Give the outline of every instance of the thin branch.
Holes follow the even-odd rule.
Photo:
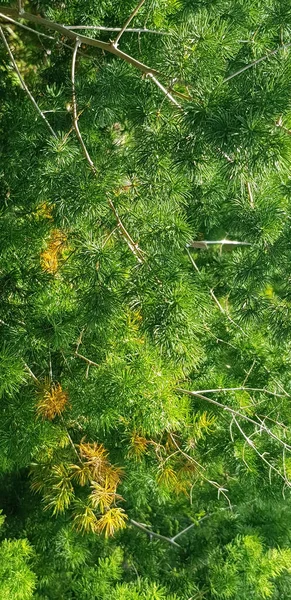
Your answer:
[[[122,28],[121,29],[113,43],[113,45],[117,48],[120,39],[127,28],[127,27],[136,15],[142,6],[144,4],[145,0],[140,0],[139,4],[138,4],[129,17]]]
[[[46,125],[49,129],[51,134],[57,139],[59,138],[51,126],[49,122],[35,100],[27,86],[20,72],[9,45],[4,34],[2,27],[0,27],[0,35],[6,48],[14,68],[16,72],[20,82],[22,88],[26,93],[39,115],[44,121]]]
[[[0,13],[0,18],[2,18],[6,21],[15,25],[19,26],[19,27],[35,34],[39,37],[41,37],[54,41],[54,42],[63,46],[67,48],[71,51],[73,51],[75,47],[73,47],[68,44],[67,44],[61,40],[49,35],[45,34],[25,25],[6,15],[2,13]],[[97,59],[93,56],[92,56],[80,51],[79,54],[83,57],[90,60],[95,60]],[[42,111],[45,112],[49,112],[47,111]]]
[[[251,246],[252,244],[247,242],[235,241],[224,239],[222,240],[212,241],[206,240],[197,240],[192,241],[187,245],[188,247],[201,248],[207,248],[208,245],[223,245],[244,246]]]
[[[122,235],[125,239],[130,249],[137,259],[140,264],[144,263],[145,260],[143,255],[143,251],[139,248],[138,244],[134,242],[130,235],[124,226],[112,201],[109,197],[108,199],[108,203],[117,220],[117,225]]]
[[[171,538],[158,534],[147,528],[147,527],[140,523],[132,519],[129,519],[129,523],[134,526],[138,528],[148,535],[151,539],[153,537],[160,540],[165,541],[179,548],[181,548],[182,547],[178,544]]]
[[[99,367],[101,366],[97,363],[89,359],[76,351],[75,354],[75,356],[83,360],[88,363],[89,366],[92,366]]]
[[[148,73],[147,75],[157,86],[165,95],[172,103],[180,109],[182,109],[181,105],[177,102],[170,92],[163,86],[153,74],[154,73]]]
[[[251,186],[249,182],[247,182],[247,187],[250,203],[251,208],[254,209],[254,202]]]
[[[244,387],[250,375],[251,374],[256,363],[257,362],[256,359],[254,359],[252,364],[248,372],[247,373],[245,378],[243,382],[243,385]]]
[[[69,25],[65,27],[71,30],[93,30],[113,32],[121,32],[123,28],[117,27],[110,27],[90,25],[86,26],[80,25],[78,26]],[[146,28],[127,28],[122,33],[146,33],[170,36],[173,35],[169,32],[148,29]]]
[[[78,114],[76,98],[75,81],[75,70],[77,53],[80,45],[79,39],[76,39],[76,41],[72,59],[71,71],[72,91],[73,116],[73,123],[75,131],[81,145],[83,152],[88,163],[92,171],[95,176],[97,175],[97,171],[93,161],[92,161],[82,137],[78,124]]]
[[[182,450],[176,441],[172,433],[170,432],[169,434],[171,439],[173,443],[177,449],[177,451],[181,453],[187,460],[193,463],[197,468],[197,466],[202,469],[205,470],[205,468],[189,455]]]
[[[145,74],[151,73],[155,74],[159,74],[158,71],[148,66],[122,51],[113,44],[78,34],[58,23],[53,22],[38,15],[34,15],[30,13],[24,12],[20,15],[17,10],[1,6],[0,8],[1,13],[10,15],[16,18],[20,18],[56,31],[60,33],[64,36],[75,41],[78,39],[81,44],[96,47],[106,52],[108,52],[120,58],[133,66]]]
[[[232,74],[223,80],[223,84],[235,77],[239,75],[245,71],[249,69],[279,52],[284,50],[290,48],[291,44],[291,42],[287,44],[281,45],[281,46],[270,52],[264,56],[250,63],[236,72]]]
[[[172,536],[171,540],[174,541],[179,537],[183,535],[198,524],[195,523],[193,523],[181,531],[173,537]],[[202,520],[204,519],[199,519]]]
[[[22,0],[18,0],[18,8],[20,15],[24,10],[22,6]]]
[[[252,448],[265,464],[269,467],[270,471],[274,471],[285,483],[288,487],[291,487],[291,483],[288,478],[285,477],[285,473],[284,475],[266,459],[264,453],[263,454],[259,451],[254,443],[245,433],[235,417],[234,416],[234,421],[238,429],[248,445]]]
[[[191,392],[193,395],[197,393],[197,394],[210,393],[217,393],[231,391],[248,391],[261,392],[277,397],[284,397],[284,395],[283,394],[279,394],[275,392],[270,391],[264,388],[254,388],[242,386],[237,386],[239,387],[221,388],[211,389],[199,390]]]
[[[201,468],[203,472],[206,469],[196,461],[189,455],[183,451],[177,443],[172,433],[170,431],[169,434],[173,443],[179,452],[190,462],[192,462],[197,468],[198,466],[197,471],[202,479],[214,487],[218,490],[218,497],[219,499],[221,493],[224,497],[225,497],[228,503],[230,508],[231,508],[231,503],[226,493],[228,490],[220,485],[216,482],[207,478],[205,474],[198,469]]]
[[[265,425],[260,422],[259,423],[255,420],[242,413],[238,410],[232,408],[213,399],[214,398],[209,398],[201,393],[193,391],[186,390],[181,388],[177,388],[177,392],[184,394],[186,394],[203,399],[209,403],[221,408],[225,411],[230,413],[233,417],[239,417],[248,422],[258,427],[267,434],[274,439],[284,447],[289,450],[291,450],[291,446],[282,440],[276,435]]]
[[[198,520],[198,521],[193,523],[187,527],[171,538],[172,541],[174,541],[178,538],[186,533],[191,529],[196,526],[199,526],[201,522],[208,519],[217,514],[217,511],[205,515],[199,519]],[[229,506],[225,507],[222,507],[217,510],[221,511],[225,511],[230,510]]]
[[[34,374],[28,365],[23,361],[23,362],[25,369],[33,380],[37,383],[39,383],[39,380]]]
[[[15,20],[7,15],[0,13],[0,18],[2,18],[8,22],[18,26],[30,32],[37,34],[37,35],[45,38],[48,39],[56,41],[56,37],[55,39],[54,37],[35,30]],[[71,48],[72,47],[67,45],[67,47]]]

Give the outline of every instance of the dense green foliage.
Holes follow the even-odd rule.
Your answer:
[[[0,541],[0,600],[227,600],[288,600],[291,595],[291,535],[289,526],[291,465],[290,451],[291,279],[291,10],[286,0],[145,0],[129,26],[142,31],[124,31],[118,47],[126,56],[82,42],[79,49],[71,36],[42,21],[42,16],[58,24],[121,28],[137,5],[134,0],[28,0],[22,16],[10,0],[2,1],[0,51],[0,493],[1,524]],[[105,42],[115,39],[116,31],[90,29],[81,33]],[[22,77],[37,103],[35,107],[21,83]],[[130,56],[149,68],[133,66]],[[72,88],[71,69],[75,70],[75,95]]]

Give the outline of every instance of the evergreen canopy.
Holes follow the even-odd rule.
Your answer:
[[[2,510],[0,540],[0,600],[232,600],[291,599],[291,536],[289,524],[291,475],[290,397],[291,333],[291,175],[291,8],[286,0],[157,0],[29,0],[16,4],[3,0],[0,9],[0,214],[0,414],[0,506]]]

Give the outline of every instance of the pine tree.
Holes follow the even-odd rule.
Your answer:
[[[103,0],[52,2],[47,0],[3,1],[0,10],[0,127],[1,135],[0,196],[1,227],[0,344],[0,507],[6,516],[0,543],[0,595],[2,599],[160,600],[268,598],[288,600],[291,591],[289,522],[291,469],[290,408],[290,259],[291,10],[286,2],[243,0],[150,0]]]

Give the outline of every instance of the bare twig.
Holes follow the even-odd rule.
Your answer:
[[[127,20],[124,25],[121,29],[113,43],[113,45],[117,48],[120,39],[130,23],[138,12],[142,6],[144,4],[145,0],[140,0],[139,4],[136,7],[132,12],[128,19]]]
[[[283,394],[279,394],[275,392],[273,392],[264,388],[253,388],[249,387],[239,386],[240,387],[220,388],[212,389],[198,390],[194,392],[190,392],[194,395],[196,394],[213,393],[217,393],[231,391],[248,391],[261,392],[277,397],[284,397]]]
[[[95,176],[97,175],[97,171],[93,161],[92,161],[82,137],[78,124],[78,116],[76,96],[75,83],[75,72],[76,60],[78,49],[80,45],[79,39],[76,39],[76,41],[72,59],[71,73],[72,89],[73,118],[73,123],[75,131],[82,148],[83,152],[88,163],[92,171]]]
[[[15,20],[7,15],[0,13],[0,18],[2,18],[6,21],[13,24],[18,26],[41,37],[52,40],[56,41],[56,37],[55,39],[54,37],[35,30]],[[70,48],[72,47],[70,46],[66,46]]]
[[[60,39],[56,38],[53,36],[48,35],[38,31],[19,22],[4,14],[0,13],[0,18],[3,18],[4,20],[30,32],[33,33],[39,37],[42,37],[51,40],[55,42],[55,44],[59,44],[67,48],[72,51],[74,50],[74,47],[73,47],[68,44],[67,44]],[[96,61],[96,57],[90,55],[80,51],[79,50],[79,54],[83,57],[90,60]],[[50,112],[48,111],[42,111],[45,112]]]
[[[229,76],[223,80],[223,84],[235,77],[239,75],[245,71],[255,66],[261,62],[278,53],[279,52],[284,50],[290,48],[291,44],[291,43],[287,43],[289,44],[284,44],[260,58],[247,65]]]
[[[238,417],[254,425],[260,429],[260,431],[263,431],[272,438],[276,440],[280,444],[287,449],[291,451],[291,445],[288,444],[281,439],[275,434],[265,425],[246,415],[239,411],[217,401],[212,398],[210,398],[199,392],[186,390],[181,388],[177,388],[177,392],[190,395],[196,397],[200,398],[220,408],[229,413],[234,417]]]
[[[76,351],[75,354],[75,356],[83,360],[88,363],[89,366],[92,366],[99,367],[101,366],[97,363],[89,359]]]
[[[172,433],[170,432],[169,434],[173,443],[177,449],[188,461],[193,463],[196,467],[199,474],[201,478],[209,484],[216,488],[218,492],[218,499],[221,493],[226,499],[228,503],[230,508],[231,508],[231,504],[229,499],[226,493],[224,493],[228,491],[227,489],[223,487],[215,481],[208,479],[206,475],[198,469],[206,470],[205,469],[205,468],[196,461],[189,455],[183,451],[177,443]]]
[[[241,327],[231,318],[229,314],[222,306],[212,289],[209,290],[210,295],[218,307],[222,314],[224,314],[227,319],[236,327],[243,333],[243,335],[247,336],[247,335]],[[188,248],[190,245],[189,243],[185,248],[189,258],[193,266],[199,275],[201,275],[201,272],[197,265]]]
[[[18,9],[20,14],[22,13],[24,9],[23,10],[22,4],[22,0],[18,0]]]
[[[116,218],[118,228],[121,233],[121,234],[125,239],[129,247],[132,252],[136,257],[139,263],[143,263],[145,260],[143,251],[139,248],[138,244],[134,242],[130,235],[124,226],[112,201],[109,197],[108,199],[108,203],[110,207]]]
[[[247,187],[250,203],[251,208],[253,209],[254,207],[254,202],[251,186],[249,182],[247,182]]]
[[[104,51],[112,54],[120,58],[133,66],[145,74],[151,73],[158,74],[156,70],[148,66],[122,51],[113,44],[92,38],[83,35],[79,35],[75,32],[58,23],[51,21],[40,16],[25,12],[21,14],[16,10],[1,6],[0,9],[2,14],[8,14],[15,18],[20,18],[56,31],[60,33],[64,36],[75,41],[79,40],[80,44],[90,46],[96,47]]]
[[[191,241],[188,245],[188,247],[201,248],[206,248],[210,245],[223,245],[244,246],[250,246],[253,244],[246,242],[236,241],[226,240],[228,239],[224,239],[222,240],[212,241],[207,240],[203,240]]]
[[[291,483],[287,477],[286,479],[285,472],[283,476],[282,473],[271,463],[265,458],[265,453],[261,453],[258,449],[255,444],[250,438],[250,436],[247,436],[235,417],[234,416],[234,421],[238,429],[248,445],[252,448],[265,464],[269,467],[270,471],[272,471],[276,473],[285,483],[288,487],[291,487]]]
[[[9,45],[4,34],[2,27],[0,27],[0,35],[2,39],[10,58],[13,65],[15,71],[18,77],[22,88],[26,93],[36,110],[40,117],[43,119],[51,134],[57,139],[58,137],[53,129],[44,114],[39,107],[27,86],[20,72]]]
[[[147,75],[157,86],[165,95],[172,103],[180,109],[182,108],[181,106],[175,99],[172,95],[158,80],[153,74],[154,73],[148,73]]]
[[[113,32],[121,32],[123,28],[117,27],[110,27],[90,25],[88,26],[81,25],[77,26],[71,25],[66,26],[66,28],[72,30],[93,30]],[[148,29],[146,28],[130,28],[126,27],[126,30],[123,31],[123,33],[146,33],[170,36],[173,35],[169,32]]]
[[[28,365],[23,361],[23,362],[25,369],[33,380],[37,383],[39,383],[39,380],[38,379],[34,374]]]
[[[182,547],[178,544],[171,538],[158,534],[149,529],[144,525],[132,519],[129,519],[129,523],[134,526],[138,528],[148,535],[151,538],[155,538],[160,540],[165,541],[179,548],[181,548]]]
[[[257,361],[255,360],[257,359],[254,359],[252,364],[248,372],[247,373],[245,378],[243,382],[243,385],[244,387],[246,383]]]

